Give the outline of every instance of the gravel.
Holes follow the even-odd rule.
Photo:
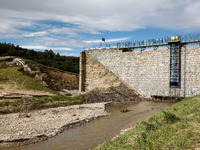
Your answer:
[[[76,126],[82,124],[99,117],[106,116],[107,114],[105,110],[105,103],[94,103],[92,104],[87,104],[77,105],[65,107],[52,108],[43,110],[38,110],[27,113],[16,113],[12,114],[0,115],[0,147],[12,147],[12,146],[28,144],[48,139],[58,134],[71,127]]]

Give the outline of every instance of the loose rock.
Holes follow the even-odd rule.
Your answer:
[[[94,104],[89,104],[77,105],[65,107],[52,108],[43,110],[37,110],[27,114],[21,114],[17,113],[13,114],[0,115],[0,148],[5,147],[12,147],[12,146],[28,144],[40,141],[45,140],[58,134],[71,127],[79,125],[85,123],[94,119],[102,116],[106,116],[107,114],[105,110],[105,103],[92,103]]]

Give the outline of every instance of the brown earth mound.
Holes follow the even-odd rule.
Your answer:
[[[24,75],[31,76],[29,77],[35,78],[42,84],[47,87],[53,90],[60,91],[63,89],[72,90],[77,90],[78,88],[79,79],[79,75],[74,73],[67,72],[43,66],[35,66],[29,63],[28,66],[29,66],[31,70],[30,72],[26,71],[22,71]]]

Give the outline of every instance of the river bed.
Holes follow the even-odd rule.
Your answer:
[[[89,123],[79,126],[73,128],[63,132],[57,136],[50,139],[46,141],[41,142],[24,146],[12,148],[8,150],[85,150],[92,149],[119,134],[123,130],[134,126],[138,123],[145,120],[164,109],[173,104],[174,103],[159,103],[143,101],[138,103],[130,102],[132,103],[115,103],[111,104],[107,107],[107,111],[111,115],[95,120],[94,120]],[[121,112],[121,110],[130,110],[127,112]]]

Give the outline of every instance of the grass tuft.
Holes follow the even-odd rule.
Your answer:
[[[175,114],[168,112],[162,111],[164,114],[164,120],[167,124],[170,123],[174,123],[178,121],[180,121],[180,117],[179,119]]]

